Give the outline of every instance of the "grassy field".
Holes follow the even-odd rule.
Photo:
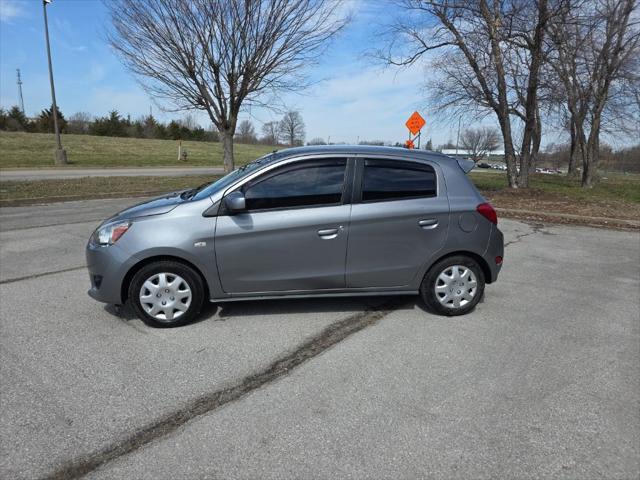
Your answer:
[[[156,166],[222,166],[222,147],[220,143],[185,141],[181,144],[188,154],[188,161],[177,161],[178,142],[173,140],[161,140],[107,137],[84,135],[62,135],[63,145],[67,152],[71,167],[133,167]],[[24,133],[20,132],[0,132],[0,168],[32,168],[53,167],[53,154],[55,147],[55,138],[53,134]],[[273,150],[272,146],[240,144],[235,143],[236,164],[243,164]]]
[[[559,175],[536,174],[531,177],[531,187],[527,189],[508,190],[505,172],[473,172],[469,175],[481,192],[498,208],[511,211],[510,216],[532,220],[541,220],[540,214],[551,218],[563,214],[625,220],[640,221],[640,175],[610,174],[602,178],[594,188],[586,190],[580,187],[579,181]],[[64,135],[63,140],[73,167],[201,166],[222,166],[221,144],[202,142],[182,142],[188,153],[188,162],[177,162],[177,142],[169,140],[155,140],[74,135]],[[214,179],[209,176],[189,176],[185,177],[93,177],[65,180],[50,180],[21,182],[11,181],[0,182],[0,206],[78,199],[155,194],[191,187]],[[0,132],[0,168],[51,167],[55,141],[53,135]],[[270,146],[236,144],[236,163],[243,164],[273,150]]]
[[[640,221],[640,176],[613,175],[602,179],[598,185],[590,190],[583,190],[577,181],[558,176],[544,175],[534,175],[531,180],[532,188],[512,190],[506,188],[506,179],[503,173],[472,173],[471,177],[480,190],[497,208],[502,209],[501,215],[533,221],[563,221],[560,216],[565,215],[636,221]],[[213,181],[215,177],[205,175],[180,177],[91,177],[63,180],[21,181],[0,181],[0,205],[4,206],[81,199],[152,195],[196,186],[202,183]],[[593,221],[571,221],[571,223],[593,224]],[[609,219],[601,224],[612,224]]]
[[[625,220],[640,221],[640,175],[610,174],[601,178],[596,186],[590,189],[583,189],[578,180],[559,175],[534,174],[530,180],[530,188],[513,190],[507,188],[506,174],[471,173],[471,178],[482,193],[498,208],[534,212],[538,215],[548,216],[552,213]],[[512,212],[510,216],[520,218],[537,219],[535,214],[518,215]]]
[[[606,201],[620,201],[632,203],[640,203],[640,175],[634,174],[623,174],[613,173],[601,178],[595,187],[588,189],[581,188],[579,179],[571,179],[563,175],[537,174],[533,175],[530,180],[530,190],[534,192],[544,192],[551,195],[562,196],[571,200],[588,202],[601,200]],[[502,191],[507,188],[507,179],[505,173],[488,173],[472,172],[470,176],[478,188],[489,194]]]

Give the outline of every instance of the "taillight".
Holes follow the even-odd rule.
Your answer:
[[[496,212],[490,203],[482,203],[477,206],[477,212],[479,213],[492,223],[497,226],[497,214]]]

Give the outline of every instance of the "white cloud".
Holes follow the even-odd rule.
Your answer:
[[[25,14],[17,2],[9,0],[0,0],[0,22],[10,23],[13,20]]]
[[[404,123],[409,116],[420,104],[419,87],[423,80],[422,69],[417,68],[401,70],[383,69],[376,67],[354,65],[347,69],[343,69],[335,76],[317,85],[311,92],[301,95],[292,95],[284,99],[287,105],[300,111],[306,123],[307,139],[321,137],[327,140],[329,136],[331,141],[353,143],[359,140],[372,140],[376,139],[394,142],[404,140],[408,134]],[[251,118],[259,123],[278,119],[279,115],[263,110],[253,109]]]

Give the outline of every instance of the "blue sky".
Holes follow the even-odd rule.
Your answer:
[[[403,123],[415,109],[420,109],[420,88],[423,76],[421,67],[400,71],[382,68],[364,54],[375,37],[376,23],[388,14],[386,4],[365,0],[351,0],[347,7],[353,12],[354,21],[331,46],[318,65],[310,71],[312,77],[324,80],[302,94],[289,95],[283,99],[289,107],[300,110],[307,125],[307,138],[320,137],[334,141],[352,142],[365,139],[380,139],[388,141],[404,141],[408,135]],[[66,116],[80,110],[101,116],[114,108],[135,118],[148,113],[151,105],[155,116],[163,120],[180,117],[181,113],[163,113],[122,66],[105,41],[108,18],[103,4],[98,0],[55,0],[48,10],[58,105]],[[31,116],[50,104],[42,9],[40,0],[0,0],[0,104],[5,108],[18,103],[16,68],[21,69],[26,113]],[[259,133],[261,123],[279,118],[277,114],[261,109],[254,109],[242,115],[253,121]],[[426,135],[433,137],[435,143],[445,142],[451,136],[448,127],[435,132],[425,112],[421,110],[427,117]],[[205,128],[210,123],[205,115],[199,113],[196,117]]]
[[[345,8],[352,13],[353,21],[333,43],[320,60],[319,65],[309,70],[310,77],[321,81],[301,94],[290,94],[283,98],[286,105],[301,112],[307,126],[307,140],[318,137],[335,142],[353,143],[362,140],[404,141],[408,135],[404,122],[414,110],[419,110],[427,120],[422,139],[431,137],[435,146],[455,138],[457,126],[433,121],[436,117],[424,108],[424,81],[427,70],[423,65],[405,69],[383,68],[364,53],[373,47],[382,24],[393,14],[389,2],[381,0],[347,0]],[[163,112],[161,105],[155,103],[124,68],[105,41],[108,22],[106,10],[101,0],[55,0],[48,8],[49,23],[58,105],[66,116],[81,111],[103,116],[113,109],[135,118],[148,114],[151,106],[155,116],[163,121],[183,117],[187,113]],[[21,68],[25,108],[28,115],[34,115],[51,103],[49,87],[41,0],[0,0],[0,106],[7,108],[18,103],[16,68]],[[256,108],[243,113],[241,117],[251,119],[259,133],[262,123],[278,119],[280,114],[263,109]],[[566,141],[564,133],[550,127],[545,133],[543,144]],[[632,143],[635,139],[603,137],[616,147]],[[194,112],[197,120],[205,129],[211,125],[206,114]],[[482,123],[497,126],[492,115]]]

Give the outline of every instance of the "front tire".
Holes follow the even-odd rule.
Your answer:
[[[182,326],[192,321],[199,315],[204,299],[204,289],[201,277],[195,270],[184,264],[173,261],[157,261],[144,266],[135,274],[130,284],[128,295],[134,310],[140,319],[150,326],[162,328]]]
[[[463,315],[473,310],[484,294],[485,278],[482,270],[476,261],[469,257],[460,255],[456,255],[442,260],[433,265],[426,274],[420,288],[420,294],[427,307],[433,312],[441,315],[450,316]]]

